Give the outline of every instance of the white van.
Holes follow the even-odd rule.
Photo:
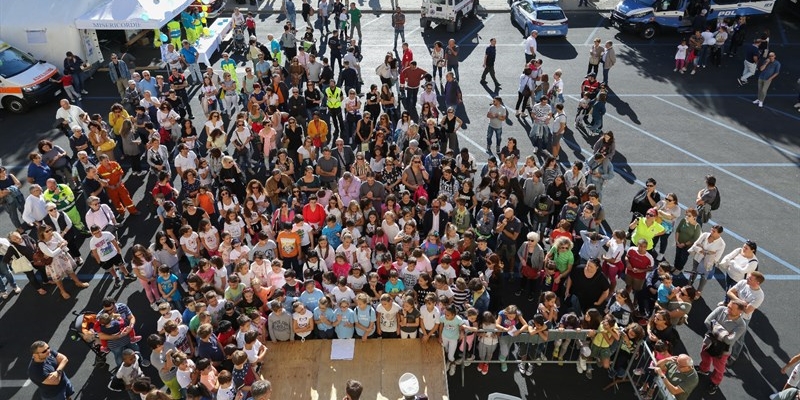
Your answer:
[[[38,61],[31,55],[13,47],[0,40],[0,106],[11,113],[20,114],[26,112],[31,106],[48,102],[58,98],[63,89],[60,83],[51,82],[50,78],[59,73],[55,66],[44,61]]]

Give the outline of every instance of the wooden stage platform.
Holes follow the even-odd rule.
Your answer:
[[[362,400],[394,400],[403,399],[398,387],[398,380],[403,373],[410,372],[417,376],[420,386],[420,393],[426,393],[431,400],[449,400],[442,347],[435,339],[425,343],[418,339],[370,339],[365,342],[356,339],[353,360],[330,360],[331,340],[317,340],[271,343],[267,343],[268,351],[267,359],[262,368],[262,376],[272,383],[274,399],[311,400],[340,400],[346,395],[344,390],[347,380],[356,379],[364,385]]]

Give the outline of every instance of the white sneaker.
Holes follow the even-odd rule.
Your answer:
[[[579,357],[578,364],[579,365],[581,370],[586,371],[587,369],[587,361],[585,358],[581,357]]]
[[[455,363],[451,362],[449,368],[448,372],[449,376],[453,376],[455,375],[456,367]]]
[[[159,306],[158,304],[154,302],[155,303],[151,303],[151,306],[150,304],[152,310],[158,312],[159,310]]]
[[[696,69],[693,69],[690,74],[690,75],[694,75],[696,73]]]
[[[676,68],[672,70],[674,71],[672,72],[676,72],[679,70]]]
[[[795,104],[792,106],[795,108],[800,108],[800,102],[799,102]]]
[[[17,294],[21,293],[22,289],[19,286],[15,286],[17,287],[14,287],[13,291],[16,295]]]
[[[4,291],[2,292],[0,292],[0,298],[5,299],[7,299],[9,296],[8,292]]]
[[[759,102],[759,100],[757,99],[753,101],[752,104],[758,104]]]
[[[762,101],[758,101],[758,107],[763,108],[763,103]]]
[[[580,360],[579,361],[576,365],[576,369],[579,374],[582,374],[585,370],[585,365],[583,366],[581,365]]]
[[[528,363],[527,366],[527,367],[524,373],[527,376],[532,376],[534,367],[532,363]]]
[[[526,372],[526,364],[528,363],[520,363],[516,365],[518,365],[518,369],[520,373],[524,375]]]
[[[474,360],[475,358],[475,356],[471,354],[470,354],[467,358],[465,362],[464,363],[465,366],[470,366]]]

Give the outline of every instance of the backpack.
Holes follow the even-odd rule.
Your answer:
[[[719,209],[721,202],[721,197],[720,192],[718,188],[714,188],[716,189],[716,194],[715,199],[711,201],[710,206],[712,211]]]

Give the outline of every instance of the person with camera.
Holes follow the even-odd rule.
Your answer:
[[[710,376],[711,384],[707,393],[712,394],[716,393],[723,378],[732,345],[746,332],[746,324],[742,317],[747,305],[744,301],[736,299],[730,301],[727,306],[723,305],[718,307],[707,316],[704,322],[708,330],[703,341],[701,352],[701,362],[697,370],[700,375]]]
[[[685,354],[665,358],[659,361],[654,368],[656,373],[663,382],[667,390],[674,396],[676,400],[683,400],[687,399],[696,387],[699,381],[697,372],[693,368],[693,361],[691,357]]]

